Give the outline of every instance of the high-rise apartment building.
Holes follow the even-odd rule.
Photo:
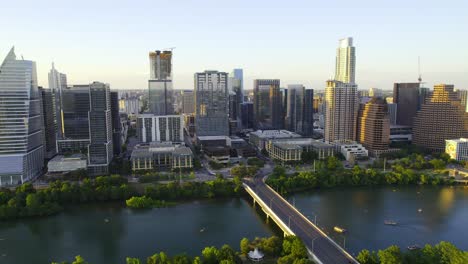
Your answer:
[[[345,83],[334,80],[328,80],[325,95],[325,119],[324,136],[326,142],[343,141],[354,141],[356,137],[356,133],[357,117],[359,105],[357,89],[357,85],[350,83]]]
[[[150,79],[148,82],[148,86],[149,92],[148,97],[149,111],[155,115],[169,115],[174,114],[173,90],[172,77],[172,51],[161,51],[157,50],[149,53],[150,63]]]
[[[418,110],[419,100],[419,83],[395,83],[393,91],[393,101],[397,106],[397,125],[411,126],[412,128],[414,118]]]
[[[63,120],[61,129],[63,135],[57,139],[57,146],[59,153],[78,153],[87,154],[88,160],[88,173],[91,175],[102,175],[108,173],[108,167],[112,159],[113,154],[112,131],[111,101],[109,85],[99,82],[94,82],[87,85],[75,85],[62,90],[62,111],[61,115]]]
[[[356,58],[355,53],[355,48],[353,45],[353,38],[349,37],[348,38],[340,39],[339,43],[339,47],[337,48],[336,63],[335,80],[345,83],[355,83]]]
[[[254,105],[255,127],[257,129],[282,129],[284,121],[283,100],[282,94],[280,90],[280,79],[258,79],[254,81]]]
[[[358,120],[358,127],[357,138],[360,143],[373,154],[376,155],[388,149],[390,137],[390,121],[386,101],[380,97],[373,97],[370,101],[363,106],[359,111]]]
[[[41,96],[37,84],[37,79],[36,66],[35,62],[23,59],[17,60],[14,52],[14,48],[12,48],[0,66],[0,175],[0,186],[21,184],[40,175],[44,165],[44,144],[43,123],[41,109]]]
[[[468,138],[468,114],[458,98],[453,85],[444,84],[434,85],[434,90],[430,100],[423,105],[421,109],[417,114],[414,121],[413,134],[413,144],[435,151],[444,151],[445,147],[445,140],[459,138]]]
[[[181,109],[183,114],[191,114],[195,112],[195,104],[194,91],[192,90],[183,90],[182,93],[182,109]]]
[[[312,135],[313,131],[313,90],[310,89],[306,90],[304,86],[300,84],[295,85],[288,85],[287,94],[286,119],[285,117],[286,128],[290,131],[298,133],[302,135]]]
[[[228,117],[229,113],[229,105],[228,76],[227,72],[209,71],[199,73],[195,73],[195,114],[196,136],[229,136],[229,121]]]
[[[137,135],[139,142],[147,143],[152,142],[160,142],[164,141],[177,142],[183,142],[184,138],[183,137],[184,120],[182,115],[171,115],[157,116],[150,114],[140,114],[137,119]]]
[[[39,87],[40,94],[41,94],[43,122],[45,141],[45,158],[50,159],[57,154],[56,140],[56,126],[55,99],[55,95],[51,89],[46,89]]]
[[[232,101],[232,107],[230,104],[230,108],[232,108],[234,113],[235,113],[235,116],[230,116],[231,119],[240,119],[240,104],[244,102],[243,80],[243,70],[241,69],[234,69],[230,78],[231,92],[233,92],[235,95]]]

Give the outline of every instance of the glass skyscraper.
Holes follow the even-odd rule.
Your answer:
[[[0,175],[0,186],[20,184],[24,182],[32,179],[40,175],[42,171],[44,162],[44,142],[41,97],[37,84],[37,78],[35,62],[27,60],[17,60],[14,52],[14,48],[12,48],[0,66]]]
[[[355,83],[355,69],[356,61],[355,52],[355,48],[353,45],[353,38],[349,37],[348,38],[340,39],[339,43],[339,47],[337,48],[336,63],[335,80],[345,83]]]
[[[195,73],[195,114],[196,136],[229,136],[229,122],[228,118],[229,112],[229,105],[228,76],[227,72],[210,71],[206,71],[201,73]]]

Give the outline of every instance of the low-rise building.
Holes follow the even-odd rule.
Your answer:
[[[149,144],[141,145],[137,145],[133,151],[131,157],[132,170],[143,170],[166,169],[191,168],[193,167],[193,153],[189,148],[181,144],[174,144],[171,142],[152,142]]]
[[[85,155],[79,154],[73,154],[69,156],[58,155],[56,156],[48,162],[48,174],[66,174],[66,173],[82,169],[87,171],[87,159]]]
[[[208,159],[213,161],[216,162],[226,164],[230,162],[230,156],[231,151],[229,147],[225,146],[208,146],[203,148],[203,151],[205,155]]]
[[[264,150],[266,143],[270,140],[280,139],[295,138],[300,138],[302,137],[298,134],[287,130],[256,130],[258,131],[251,132],[249,135],[249,142],[260,150]]]
[[[457,139],[445,140],[446,144],[445,153],[449,155],[451,159],[453,159],[459,161],[467,161],[468,159],[468,139],[466,138],[459,138],[461,139]]]
[[[343,143],[345,144],[340,144],[340,148],[341,152],[347,161],[348,161],[352,160],[356,158],[357,159],[364,157],[368,157],[368,150],[360,144],[356,143]]]
[[[333,156],[335,152],[335,148],[333,145],[309,138],[290,138],[288,139],[277,139],[268,141],[266,145],[266,149],[269,154],[271,158],[285,162],[292,161],[300,161],[302,157],[302,153],[305,151],[313,151],[317,153],[319,159],[323,159],[330,156]]]

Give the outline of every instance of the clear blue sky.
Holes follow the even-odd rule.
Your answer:
[[[11,46],[15,45],[17,54],[37,62],[39,85],[47,86],[47,73],[53,60],[58,69],[68,75],[70,84],[86,83],[96,80],[110,83],[112,88],[146,88],[149,72],[148,51],[174,46],[174,84],[176,89],[193,89],[193,72],[211,69],[230,72],[234,68],[239,67],[244,69],[246,88],[251,88],[253,78],[280,78],[283,86],[294,83],[303,83],[308,88],[323,89],[327,78],[333,75],[336,49],[339,38],[353,36],[357,57],[357,72],[356,81],[361,89],[372,87],[391,89],[393,82],[417,81],[417,56],[421,56],[423,78],[431,88],[434,83],[453,83],[457,88],[468,89],[468,0],[424,1],[400,0],[386,1],[286,0],[191,1],[173,0],[163,1],[121,0],[105,1],[96,0],[64,1],[27,1],[17,0],[2,2],[0,20],[1,30],[0,57],[4,57]]]

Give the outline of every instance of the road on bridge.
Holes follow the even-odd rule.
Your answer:
[[[299,213],[277,193],[266,186],[262,177],[259,175],[261,177],[256,177],[250,180],[246,180],[245,182],[270,208],[283,222],[284,224],[289,225],[290,230],[301,239],[314,255],[324,264],[333,263],[357,263],[356,261],[344,252],[332,242],[322,233],[306,219],[303,215]]]

